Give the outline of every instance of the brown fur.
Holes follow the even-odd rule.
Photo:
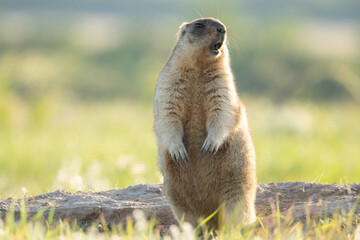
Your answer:
[[[154,111],[155,122],[154,128],[158,144],[158,161],[159,167],[164,177],[165,193],[172,207],[175,216],[179,222],[183,217],[195,227],[198,223],[199,218],[205,218],[223,206],[221,214],[217,214],[207,223],[209,227],[218,228],[221,222],[234,220],[240,223],[248,223],[255,220],[254,204],[256,192],[255,152],[248,128],[245,110],[237,95],[229,62],[228,50],[226,44],[226,34],[221,35],[217,29],[226,29],[220,21],[211,19],[197,19],[190,23],[181,25],[177,43],[168,62],[160,74],[156,88]],[[217,54],[210,50],[214,42],[221,36],[225,37],[224,42]],[[204,25],[200,31],[195,25],[199,22]],[[202,148],[208,151],[201,155]]]

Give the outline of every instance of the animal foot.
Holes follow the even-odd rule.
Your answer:
[[[180,165],[182,160],[185,164],[186,163],[188,162],[188,155],[185,147],[182,141],[181,143],[175,144],[171,144],[169,148],[169,151],[171,156],[174,161]]]
[[[215,138],[211,137],[210,138],[209,134],[205,140],[200,152],[201,152],[201,155],[205,154],[207,151],[210,154],[215,155],[219,148],[221,144],[220,142],[215,140]]]

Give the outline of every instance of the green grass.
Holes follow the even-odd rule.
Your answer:
[[[105,14],[85,14],[82,10],[67,14],[67,18],[49,16],[37,13],[35,5],[27,10],[22,6],[18,14],[16,5],[3,9],[0,21],[0,114],[0,199],[35,195],[59,189],[72,190],[104,190],[142,183],[157,183],[162,181],[157,166],[157,150],[152,128],[152,102],[154,85],[175,41],[175,32],[180,22],[203,15],[220,17],[228,27],[232,67],[240,90],[252,96],[243,99],[247,107],[249,122],[257,152],[257,176],[260,183],[285,181],[336,182],[345,183],[360,182],[360,105],[350,101],[360,100],[359,76],[359,51],[332,56],[357,46],[348,41],[356,43],[356,20],[346,12],[354,4],[324,4],[325,9],[316,4],[312,19],[301,11],[295,17],[287,11],[284,16],[272,13],[265,18],[257,18],[263,7],[252,13],[239,14],[239,10],[233,3],[213,4],[178,4],[177,15],[162,14],[160,10],[172,10],[161,1],[148,10],[146,21],[135,14],[118,18]],[[123,230],[118,227],[100,234],[95,224],[86,234],[77,225],[61,222],[55,226],[37,221],[11,221],[11,215],[6,224],[0,221],[0,239],[135,239],[159,239],[159,234],[151,231],[151,224],[141,229],[139,225]],[[240,236],[241,226],[223,233],[219,239],[322,239],[354,239],[356,227],[348,219],[339,217],[332,221],[308,223],[305,228],[299,225],[244,229]],[[323,41],[315,34],[311,41],[302,39],[304,31],[325,31],[325,35],[336,31],[339,26],[316,20],[316,15],[325,10],[330,20],[336,14],[336,19],[347,18],[349,22],[340,26],[346,32],[343,42],[333,49],[323,45],[330,54],[318,54],[310,49]],[[185,230],[172,229],[173,238],[191,239],[194,233],[185,226]],[[307,102],[304,98],[331,103]],[[308,9],[312,4],[306,4],[296,9]],[[139,99],[138,102],[120,100],[116,98],[127,99]],[[125,31],[131,26],[139,31]],[[286,103],[281,105],[272,104],[271,101]],[[333,34],[336,42],[342,39]],[[272,98],[261,99],[253,95]],[[133,11],[138,12],[134,5]]]
[[[156,222],[153,220],[147,221],[144,214],[138,210],[133,212],[133,221],[129,216],[125,230],[122,225],[114,225],[109,227],[100,220],[85,228],[76,224],[76,222],[71,223],[64,221],[55,222],[50,218],[46,220],[41,219],[40,215],[30,220],[26,220],[26,214],[21,214],[20,219],[16,222],[12,213],[8,213],[6,219],[6,224],[0,220],[0,239],[155,239],[177,239],[181,240],[210,239],[207,237],[215,235],[213,232],[203,231],[205,238],[199,238],[196,229],[202,228],[200,226],[195,229],[188,223],[182,223],[180,227],[173,225],[167,230],[161,233],[158,228],[154,227]],[[360,224],[350,213],[346,216],[334,215],[332,219],[310,220],[304,223],[295,223],[287,216],[278,215],[274,221],[263,221],[264,219],[258,218],[257,222],[251,225],[243,226],[244,225],[229,224],[217,232],[217,239],[221,240],[242,239],[327,239],[354,239],[356,240],[360,238]]]
[[[358,105],[342,103],[333,104],[293,103],[279,106],[248,101],[249,120],[251,127],[256,147],[259,182],[300,181],[304,181],[328,183],[333,182],[348,183],[359,182],[360,162],[360,128],[358,124],[360,120],[360,109]]]
[[[30,103],[11,94],[0,100],[1,130],[0,139],[0,188],[1,198],[35,195],[57,189],[78,190],[103,190],[141,183],[160,182],[160,174],[157,168],[156,142],[152,131],[152,103],[140,103],[125,101],[84,102],[53,95]],[[345,182],[359,182],[360,162],[360,150],[358,146],[360,139],[360,128],[358,124],[360,117],[360,108],[352,103],[321,104],[293,102],[285,105],[274,105],[263,99],[253,98],[245,98],[249,121],[256,147],[257,157],[257,175],[260,183],[284,181]],[[74,223],[60,222],[54,225],[51,221],[35,220],[26,221],[24,216],[19,222],[15,222],[9,213],[5,223],[0,220],[0,239],[161,239],[159,231],[153,230],[154,222],[142,222],[123,230],[121,226],[115,226],[100,233],[97,222],[86,230]],[[285,221],[280,225],[234,226],[220,233],[219,239],[355,239],[356,234],[360,237],[360,227],[355,223],[346,217],[335,216],[333,220],[326,219],[310,222],[304,226],[300,224],[290,225],[291,220],[281,216]],[[163,239],[196,239],[194,230],[186,224],[179,230],[175,225]]]
[[[54,95],[29,103],[10,94],[5,98],[0,99],[0,192],[1,198],[18,197],[25,193],[34,195],[58,189],[77,190],[103,190],[113,188],[120,188],[139,183],[160,183],[160,174],[157,168],[157,151],[155,138],[152,129],[153,122],[152,111],[152,103],[140,103],[125,101],[84,102],[72,100]],[[256,147],[257,157],[257,175],[260,183],[287,181],[340,182],[359,182],[360,162],[360,129],[359,125],[360,109],[357,105],[350,103],[326,104],[302,103],[291,103],[279,106],[260,99],[247,98],[243,100],[247,106],[249,122]]]
[[[2,198],[22,195],[21,190],[24,186],[31,195],[62,188],[73,190],[100,190],[118,187],[122,188],[128,185],[149,182],[160,182],[160,176],[157,170],[156,144],[152,131],[152,110],[150,104],[146,105],[136,104],[129,102],[93,103],[82,104],[55,99],[45,99],[35,105],[31,106],[22,101],[13,100],[11,107],[7,111],[3,120],[0,138],[0,192]]]

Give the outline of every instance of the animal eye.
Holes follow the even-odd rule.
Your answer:
[[[196,23],[195,26],[198,28],[200,28],[204,27],[204,24],[200,23]]]

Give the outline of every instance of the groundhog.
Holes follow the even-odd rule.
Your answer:
[[[226,28],[219,20],[211,18],[201,18],[189,23],[182,24],[178,33],[178,40],[167,63],[161,72],[156,87],[154,106],[154,129],[158,145],[158,164],[164,178],[165,195],[169,201],[175,217],[179,222],[183,219],[196,227],[199,223],[199,219],[204,219],[214,213],[213,217],[206,223],[209,228],[217,229],[227,222],[248,224],[255,220],[255,213],[254,204],[256,193],[256,185],[255,152],[248,126],[245,109],[238,97],[230,66],[228,50],[226,43]]]

